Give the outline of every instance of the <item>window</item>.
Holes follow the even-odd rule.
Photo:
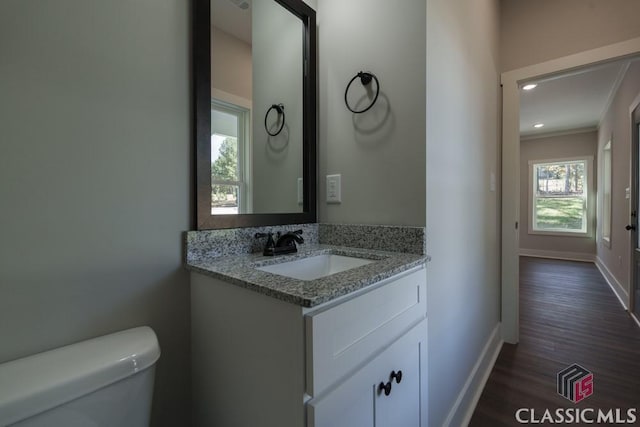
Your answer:
[[[611,235],[611,205],[612,169],[611,146],[611,141],[610,139],[603,148],[602,155],[602,186],[603,184],[602,193],[603,194],[602,201],[602,239],[605,244],[610,247]]]
[[[211,214],[233,214],[244,213],[249,210],[248,203],[248,146],[249,124],[249,110],[239,106],[212,98],[211,107],[212,118],[211,123]]]
[[[589,231],[589,204],[590,172],[591,158],[581,158],[547,161],[529,161],[529,167],[531,188],[529,224],[529,234],[560,234],[587,235]]]

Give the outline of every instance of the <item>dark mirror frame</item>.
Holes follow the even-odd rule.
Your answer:
[[[210,34],[210,0],[192,0],[193,25],[192,36],[195,115],[195,198],[196,202],[195,221],[197,230],[289,224],[308,223],[316,222],[317,149],[316,96],[317,73],[316,58],[316,12],[301,0],[273,0],[301,19],[304,27],[303,36],[303,87],[303,212],[297,213],[268,213],[225,215],[211,215],[211,66],[210,51],[211,47]]]

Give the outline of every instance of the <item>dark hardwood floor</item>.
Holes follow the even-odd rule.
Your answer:
[[[545,409],[570,408],[622,409],[625,420],[627,408],[636,408],[636,425],[640,425],[640,329],[622,307],[594,264],[547,259],[520,257],[520,342],[516,345],[504,345],[476,408],[469,426],[480,427],[519,426],[514,414],[520,408],[535,408],[536,417],[541,418]],[[593,394],[575,404],[556,393],[556,373],[575,362],[593,373]]]

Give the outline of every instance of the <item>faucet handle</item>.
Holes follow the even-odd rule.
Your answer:
[[[303,230],[301,229],[299,229],[299,230],[283,232],[279,231],[276,234],[276,238],[278,239],[282,236],[288,234],[294,234],[300,236],[303,234]]]
[[[263,253],[266,256],[272,256],[274,255],[275,243],[273,239],[273,235],[272,231],[267,233],[255,233],[254,237],[257,238],[261,238],[268,237],[267,241],[264,248]]]
[[[262,238],[266,237],[268,238],[265,246],[265,248],[275,247],[275,243],[273,239],[273,234],[272,232],[269,232],[265,233],[255,233],[254,237],[257,238]]]

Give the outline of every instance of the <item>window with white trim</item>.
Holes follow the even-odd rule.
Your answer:
[[[216,99],[212,99],[211,108],[211,214],[231,214],[246,213],[248,209],[248,157],[249,113],[248,109]]]
[[[608,246],[610,246],[611,236],[611,205],[612,201],[611,197],[612,183],[612,162],[611,141],[610,139],[603,148],[602,155],[602,181],[603,185],[602,192],[603,195],[602,200],[602,238],[604,243]]]
[[[592,158],[575,158],[570,159],[535,161],[529,161],[530,191],[529,234],[558,234],[587,235],[589,231],[589,199],[591,167]]]

